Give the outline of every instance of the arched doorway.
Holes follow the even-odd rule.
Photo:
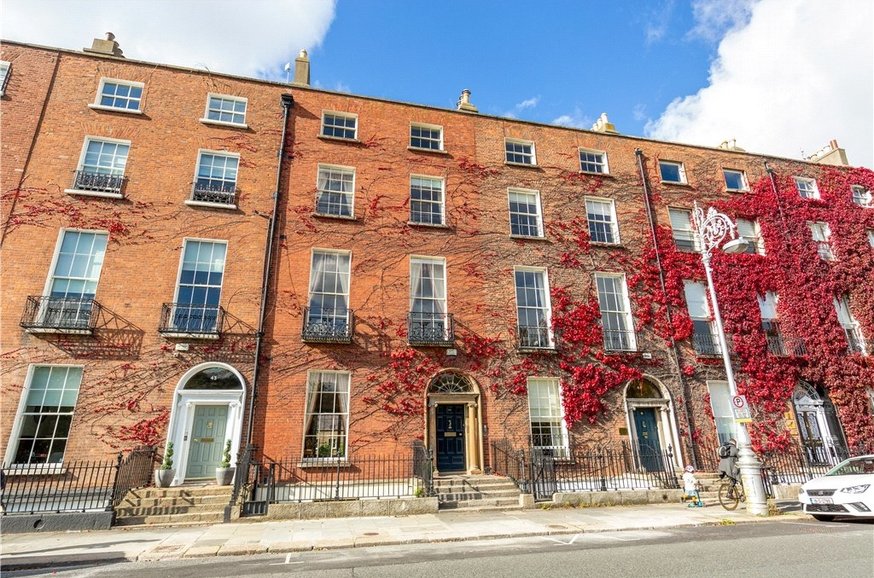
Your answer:
[[[847,455],[846,444],[842,429],[835,407],[822,387],[800,381],[793,396],[793,403],[798,429],[799,436],[806,455],[810,463],[822,465],[834,464],[844,459]]]
[[[625,399],[626,415],[630,440],[641,466],[650,471],[663,470],[667,467],[682,466],[682,458],[679,454],[679,442],[672,402],[664,387],[655,379],[643,378],[628,382],[625,389]],[[662,458],[670,445],[673,463],[667,465]]]
[[[176,389],[167,438],[175,444],[174,467],[176,474],[172,483],[177,486],[187,480],[206,480],[214,478],[215,468],[219,465],[227,439],[231,441],[232,467],[239,449],[243,415],[243,402],[245,394],[244,378],[234,367],[222,363],[204,363],[189,370],[180,380]]]
[[[480,392],[473,380],[459,373],[450,371],[438,374],[430,383],[427,394],[426,438],[430,447],[433,451],[437,473],[482,473],[482,437]]]

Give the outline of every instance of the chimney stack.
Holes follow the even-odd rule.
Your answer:
[[[306,49],[301,49],[298,56],[295,60],[295,64],[293,84],[305,86],[310,86],[310,63]]]
[[[457,103],[457,110],[461,111],[474,113],[478,113],[477,107],[472,104],[470,101],[471,90],[467,89],[463,89]]]
[[[602,113],[596,122],[592,126],[591,130],[598,132],[614,134],[619,134],[614,125],[611,123],[609,121],[606,113]]]
[[[836,166],[850,166],[844,149],[840,148],[836,139],[832,139],[829,144],[806,159],[815,163]]]
[[[119,46],[119,43],[115,39],[115,35],[111,32],[105,32],[105,39],[97,38],[93,39],[91,48],[83,48],[84,52],[124,58],[123,53]]]

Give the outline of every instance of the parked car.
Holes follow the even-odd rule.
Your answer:
[[[801,486],[799,493],[799,500],[803,506],[804,512],[811,514],[815,519],[822,521],[830,521],[839,516],[848,516],[874,519],[874,455],[866,455],[848,459],[840,463],[823,476],[809,481]]]

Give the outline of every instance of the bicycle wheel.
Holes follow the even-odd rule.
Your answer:
[[[739,491],[740,486],[738,484],[730,482],[724,482],[719,486],[718,496],[719,502],[722,507],[727,510],[732,511],[736,509],[740,501],[740,497],[741,493]]]

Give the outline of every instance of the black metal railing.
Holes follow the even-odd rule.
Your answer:
[[[791,356],[803,356],[807,354],[806,345],[804,339],[787,336],[778,333],[765,335],[767,344],[768,352],[773,355],[782,357]]]
[[[166,335],[205,336],[218,336],[221,332],[224,319],[224,310],[220,306],[183,303],[163,303],[161,317],[158,329],[159,333]]]
[[[75,171],[73,188],[77,190],[121,194],[126,178],[124,175],[119,175],[105,174],[82,170]]]
[[[422,495],[427,496],[434,496],[433,475],[434,468],[433,461],[433,454],[431,450],[425,447],[423,442],[417,440],[412,443],[413,459],[413,473],[416,478],[421,481]]]
[[[635,332],[632,330],[603,330],[604,344],[605,351],[637,351],[636,345]]]
[[[354,312],[350,309],[337,310],[331,309],[317,309],[305,308],[303,314],[303,323],[301,333],[302,340],[306,342],[323,343],[351,343],[354,330]]]
[[[529,492],[529,486],[528,477],[529,473],[526,461],[526,455],[524,450],[514,448],[507,440],[501,440],[492,442],[490,456],[491,466],[491,470],[493,474],[507,477],[512,480],[521,491],[527,493]]]
[[[555,349],[555,343],[551,330],[543,323],[535,325],[519,325],[517,329],[517,344],[520,349]]]
[[[234,205],[236,200],[237,191],[235,183],[220,181],[198,181],[193,186],[191,199],[192,201],[224,205]]]
[[[694,351],[700,355],[713,356],[721,355],[722,352],[720,344],[715,334],[711,332],[696,332],[692,334],[692,340]]]
[[[112,507],[118,506],[131,489],[151,485],[154,471],[158,463],[157,448],[150,446],[143,446],[133,449],[131,453],[121,459],[118,470],[113,492]]]
[[[410,312],[408,316],[408,341],[410,345],[429,346],[451,346],[454,342],[454,320],[451,314],[444,313]]]
[[[101,307],[97,301],[89,297],[64,297],[42,296],[28,296],[25,309],[20,323],[21,327],[31,331],[54,332],[87,333],[93,332]]]

